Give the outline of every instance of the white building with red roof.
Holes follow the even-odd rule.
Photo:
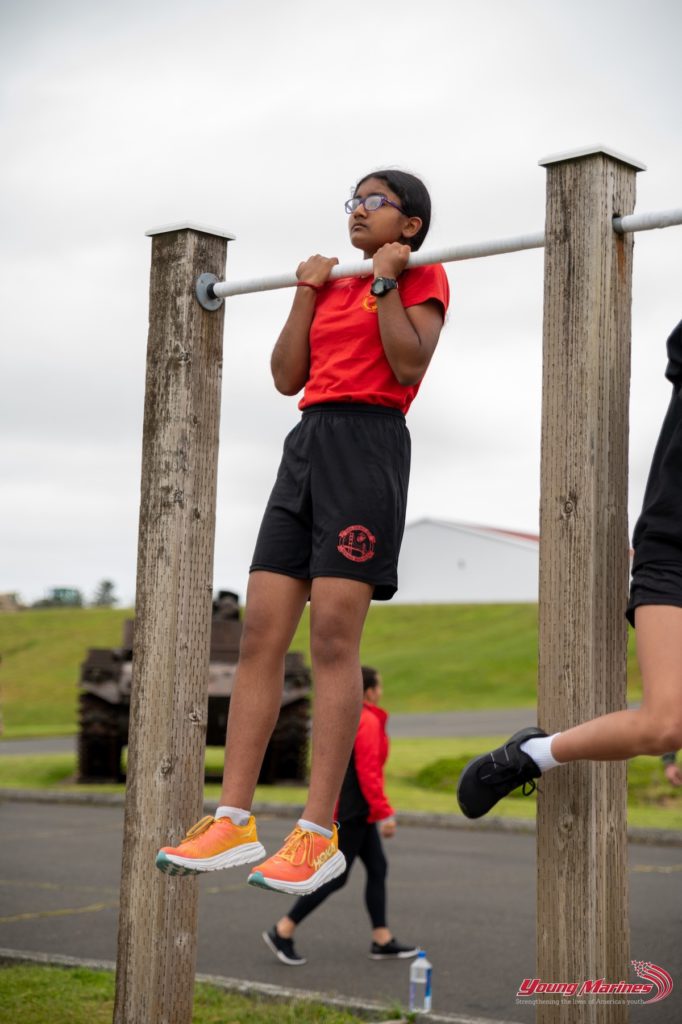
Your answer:
[[[539,535],[464,523],[424,518],[406,525],[399,565],[399,589],[393,600],[402,603],[515,603],[536,602],[538,598]]]

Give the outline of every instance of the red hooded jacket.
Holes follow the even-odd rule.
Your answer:
[[[367,702],[363,702],[360,720],[354,744],[350,765],[345,777],[335,815],[340,820],[363,815],[369,823],[382,821],[393,816],[394,812],[385,794],[383,769],[389,753],[389,740],[386,730],[388,714],[384,709]]]

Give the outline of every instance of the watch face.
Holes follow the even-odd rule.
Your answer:
[[[397,286],[397,282],[391,279],[383,278],[379,277],[374,280],[370,289],[372,294],[376,296],[380,296],[391,290]]]

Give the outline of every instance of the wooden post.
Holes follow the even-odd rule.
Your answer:
[[[154,868],[158,847],[178,841],[202,813],[213,563],[224,309],[208,313],[195,298],[195,279],[205,271],[224,279],[228,236],[186,224],[153,231],[148,345],[143,444],[134,653],[118,945],[115,1024],[187,1024],[191,1023],[196,955],[197,890],[195,877],[169,877]]]
[[[617,235],[611,220],[634,209],[637,164],[601,148],[541,161],[547,168],[545,259],[541,506],[538,723],[550,734],[626,706],[626,608],[628,583],[627,464],[632,255],[632,235]],[[538,806],[537,867],[538,872],[537,923],[538,978],[551,983],[603,979],[616,982],[629,979],[626,842],[626,764],[581,761],[542,776]],[[566,999],[566,1005],[537,1005],[537,1020],[543,1024],[623,1024],[628,1018],[627,1005],[615,1005],[593,1000]]]

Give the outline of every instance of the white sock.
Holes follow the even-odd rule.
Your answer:
[[[217,808],[214,818],[219,819],[225,817],[229,817],[233,823],[238,826],[243,826],[247,824],[250,818],[250,811],[226,805],[222,805]]]
[[[333,832],[305,819],[299,819],[297,823],[302,829],[322,835],[328,839],[332,838]]]
[[[559,766],[561,763],[554,758],[551,751],[551,747],[552,741],[561,733],[556,733],[548,737],[537,737],[529,739],[520,745],[520,750],[529,755],[536,764],[542,773],[552,768]]]

